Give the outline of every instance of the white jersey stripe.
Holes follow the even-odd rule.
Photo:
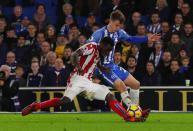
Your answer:
[[[94,55],[94,50],[92,54],[93,55],[88,55],[88,56],[82,67],[83,71],[85,68],[93,57]]]

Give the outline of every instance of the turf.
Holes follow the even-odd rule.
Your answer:
[[[19,114],[0,114],[0,131],[192,131],[193,129],[193,113],[151,113],[150,116],[146,122],[140,123],[128,123],[124,121],[117,115],[113,113],[99,113],[95,114],[91,113],[92,114],[33,114],[23,117]]]

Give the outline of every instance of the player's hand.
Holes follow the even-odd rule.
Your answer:
[[[158,41],[161,37],[161,35],[159,34],[153,34],[148,36],[148,41],[150,42],[154,42]]]

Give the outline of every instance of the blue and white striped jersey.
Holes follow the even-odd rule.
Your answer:
[[[146,42],[148,41],[148,37],[144,37],[130,36],[124,31],[121,29],[116,32],[112,32],[114,33],[108,31],[107,26],[104,26],[104,27],[100,29],[93,33],[91,37],[86,43],[90,42],[94,42],[99,44],[101,39],[104,37],[111,37],[114,41],[114,46],[112,50],[104,59],[105,60],[101,60],[101,64],[104,65],[108,65],[110,66],[114,64],[113,59],[115,49],[116,45],[117,42],[120,41],[127,41],[134,44],[138,44],[141,43]]]

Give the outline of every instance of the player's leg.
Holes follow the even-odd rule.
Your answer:
[[[87,95],[88,94],[93,94],[92,99],[90,96],[91,100],[93,99],[100,100],[104,100],[108,102],[111,109],[124,119],[127,121],[143,121],[143,118],[137,119],[134,118],[129,116],[127,112],[124,108],[116,99],[110,92],[110,91],[107,86],[106,88],[105,86],[93,83],[92,82],[88,88],[86,88]],[[90,93],[93,92],[95,93]]]
[[[64,91],[64,96],[61,98],[54,98],[50,100],[45,101],[40,103],[36,103],[36,102],[29,105],[25,107],[22,111],[22,115],[24,116],[30,114],[30,113],[39,109],[42,109],[52,107],[63,105],[68,103],[72,101],[76,95],[77,96],[80,92],[81,93],[83,88],[81,88],[78,86],[75,85],[71,87],[66,89],[65,93]]]
[[[119,75],[118,77],[116,73],[121,71],[120,70],[119,68],[118,68],[114,68],[116,69],[111,70],[111,73],[109,74],[105,72],[103,72],[99,70],[98,71],[99,73],[97,74],[100,74],[108,85],[115,88],[116,90],[120,92],[121,97],[124,103],[127,107],[130,107],[131,101],[128,91],[125,84],[119,77]],[[122,76],[120,77],[124,77],[126,79],[128,77],[129,73],[127,71],[126,73],[122,74],[124,73],[120,73],[118,74]],[[114,66],[116,67],[116,65]]]
[[[138,104],[139,100],[139,96],[140,82],[137,80],[130,74],[125,80],[123,78],[125,85],[126,85],[130,87],[130,92],[131,104],[139,105]],[[151,110],[152,109],[147,109],[142,111],[142,116],[145,118],[147,118]]]
[[[130,74],[124,81],[125,85],[129,86],[130,88],[130,96],[132,103],[132,104],[136,104],[137,105],[139,101],[139,96],[140,82],[137,80]]]

